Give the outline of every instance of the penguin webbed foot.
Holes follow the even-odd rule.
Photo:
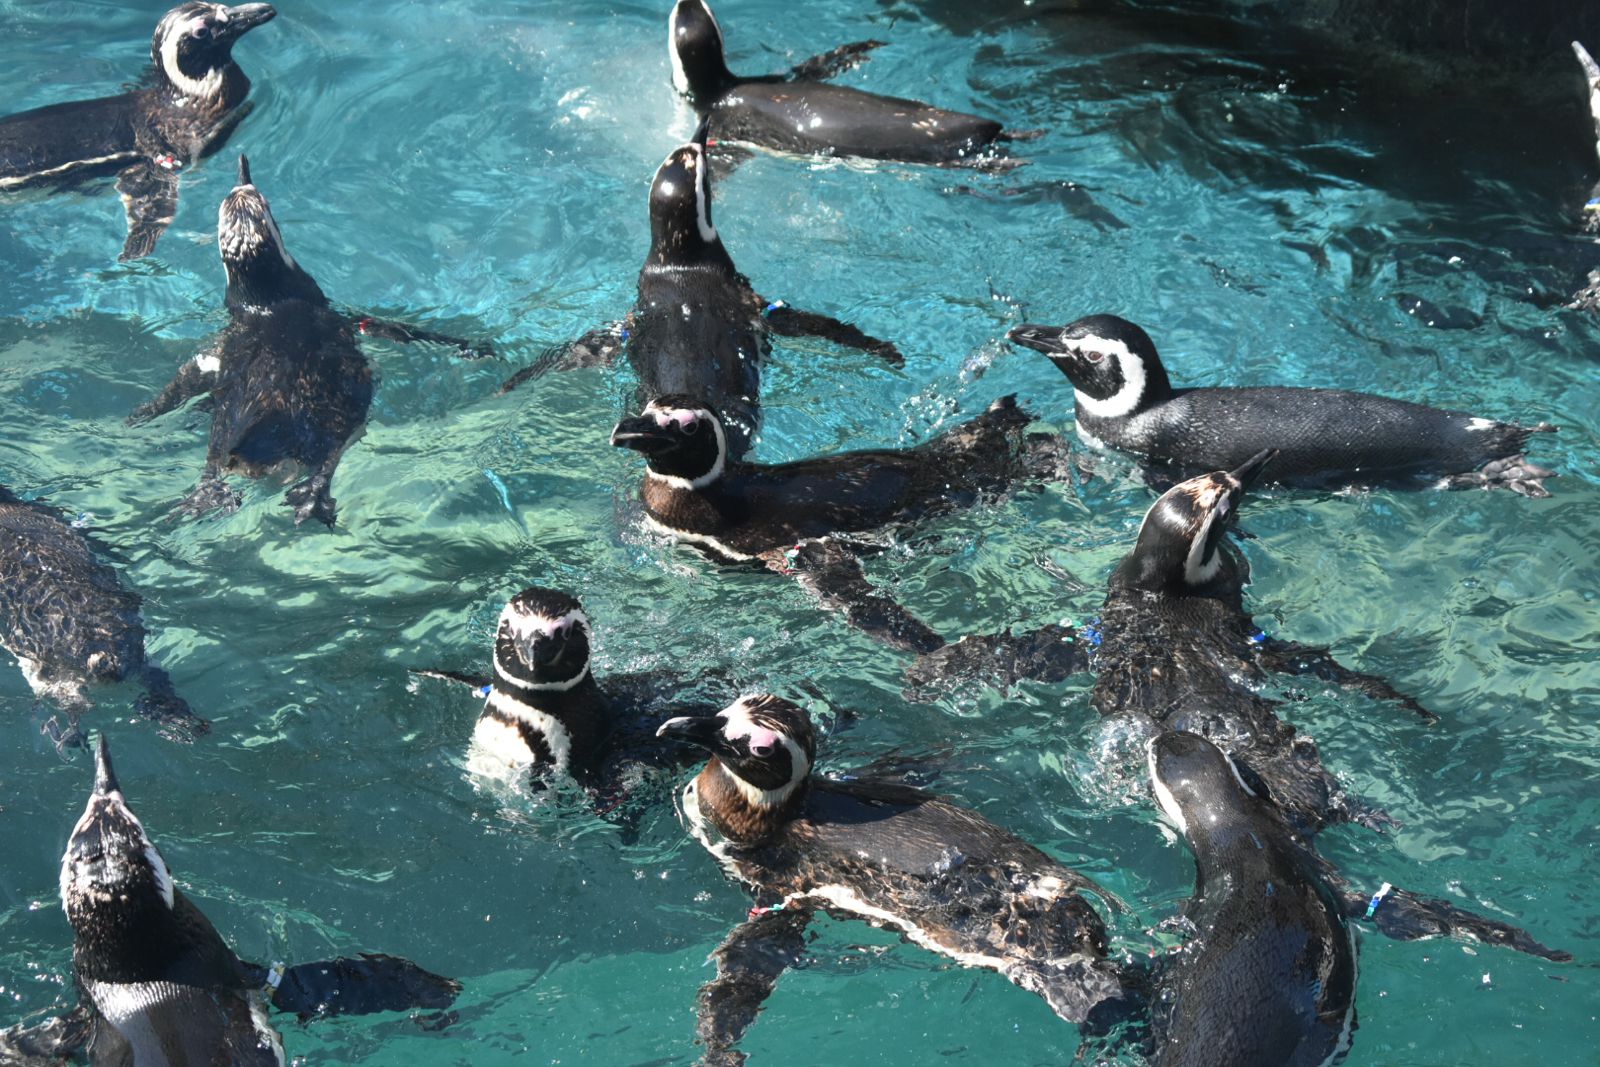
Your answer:
[[[1328,649],[1315,647],[1276,638],[1266,638],[1257,644],[1260,655],[1270,669],[1278,673],[1298,675],[1311,675],[1349,691],[1360,693],[1374,699],[1393,703],[1415,714],[1428,723],[1437,722],[1438,716],[1424,707],[1414,698],[1400,691],[1382,677],[1348,669],[1334,659]]]
[[[227,485],[216,471],[207,471],[192,492],[173,509],[173,514],[195,519],[214,510],[221,510],[225,515],[237,511],[242,501],[242,496]]]
[[[1547,947],[1521,927],[1466,911],[1444,900],[1418,895],[1404,889],[1392,888],[1379,902],[1370,920],[1385,936],[1404,941],[1438,937],[1468,938],[1483,943],[1507,948],[1555,962],[1567,962],[1573,959],[1572,953]],[[1346,915],[1360,919],[1365,918],[1371,904],[1371,897],[1357,892],[1343,891]]]
[[[1450,489],[1505,489],[1530,498],[1544,498],[1552,495],[1543,484],[1544,479],[1558,476],[1557,472],[1531,464],[1522,453],[1492,461],[1476,471],[1448,476],[1444,481],[1444,487]],[[1552,429],[1541,423],[1536,432]]]
[[[621,352],[626,339],[625,324],[617,323],[592,329],[577,339],[546,348],[531,364],[515,373],[500,386],[495,395],[505,395],[521,385],[548,373],[607,366],[611,364]]]
[[[697,1041],[705,1047],[702,1064],[743,1064],[745,1056],[733,1048],[748,1030],[784,971],[799,964],[804,954],[804,931],[813,914],[809,909],[790,905],[778,911],[753,910],[754,917],[736,926],[710,956],[717,966],[717,976],[700,988],[697,1000]]]
[[[116,186],[125,206],[128,234],[118,260],[123,263],[149,255],[175,216],[178,198],[178,181],[176,165],[172,171],[159,166],[152,160],[143,160],[120,173]]]
[[[1088,652],[1071,625],[1050,624],[1036,630],[1016,635],[1008,631],[986,635],[971,635],[920,656],[906,672],[908,688],[902,693],[908,701],[920,702],[932,700],[955,680],[981,681],[1004,691],[1019,681],[1056,682],[1088,668]]]
[[[70,762],[72,757],[67,750],[86,747],[86,737],[79,727],[77,716],[69,713],[64,730],[54,714],[40,725],[40,734],[51,742],[58,757],[64,762]]]
[[[905,358],[893,343],[867,335],[854,325],[824,314],[800,310],[779,302],[763,302],[767,307],[765,318],[772,332],[785,336],[813,336],[878,357],[893,367],[904,367]]]
[[[133,704],[137,713],[158,723],[158,733],[169,740],[190,743],[211,730],[211,723],[197,715],[187,703],[177,694],[165,672],[153,667],[146,670],[143,680],[145,691]]]
[[[271,999],[276,1010],[295,1013],[302,1021],[320,1017],[422,1009],[439,1010],[449,1007],[463,988],[458,981],[427,971],[411,961],[385,954],[363,953],[356,958],[342,957],[287,968]],[[262,977],[264,981],[266,970],[258,967]]]
[[[314,518],[332,528],[335,524],[336,503],[329,490],[330,473],[319,472],[290,488],[285,494],[284,504],[294,510],[296,526],[309,518]]]
[[[825,609],[842,612],[850,624],[881,643],[900,650],[921,654],[931,652],[944,645],[944,639],[900,604],[879,594],[866,578],[858,556],[845,544],[827,538],[804,541],[789,549],[767,553],[764,558],[769,569],[794,577]]]
[[[826,80],[843,73],[868,60],[870,51],[885,46],[886,42],[874,39],[869,39],[839,46],[824,53],[811,57],[792,67],[788,73],[788,79],[798,81],[817,81]]]

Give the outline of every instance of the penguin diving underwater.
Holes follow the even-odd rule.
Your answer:
[[[394,324],[375,322],[334,308],[309,274],[289,255],[267,201],[251,180],[248,159],[240,155],[238,183],[219,207],[218,244],[227,275],[226,304],[230,321],[156,398],[136,409],[127,421],[136,425],[171,411],[204,392],[211,395],[211,431],[205,467],[197,487],[178,509],[193,516],[218,508],[233,511],[241,498],[221,480],[225,470],[259,478],[281,466],[299,466],[308,475],[288,490],[284,503],[294,509],[296,524],[313,517],[332,527],[336,514],[330,483],[342,453],[363,427],[374,390],[373,371],[355,341],[358,334],[449,344],[477,355],[465,342]]]
[[[806,711],[780,696],[745,696],[714,716],[676,717],[660,725],[659,734],[706,749],[711,759],[683,792],[683,814],[691,831],[733,877],[753,889],[756,905],[713,954],[718,974],[699,993],[698,1035],[709,1063],[743,1062],[734,1050],[783,972],[803,957],[805,927],[817,910],[889,926],[911,941],[964,966],[991,970],[1044,999],[1058,1016],[1070,1022],[1092,1024],[1103,1015],[1126,1012],[1136,994],[1124,986],[1120,969],[1108,959],[1105,923],[1081,894],[1087,890],[1114,905],[1117,901],[1089,879],[976,813],[914,787],[866,780],[834,780],[815,774],[816,738]]]
[[[1075,386],[1077,434],[1092,446],[1135,453],[1163,480],[1180,480],[1210,470],[1232,469],[1262,450],[1276,450],[1270,480],[1300,487],[1430,489],[1503,488],[1531,498],[1549,496],[1542,482],[1556,473],[1529,463],[1521,452],[1532,434],[1555,431],[1547,422],[1527,427],[1363,393],[1293,387],[1173,388],[1152,341],[1142,328],[1114,315],[1091,315],[1062,327],[1025,324],[1008,331],[1008,340],[1047,355]]]
[[[177,740],[191,740],[210,728],[175,691],[168,674],[148,658],[140,597],[123,586],[116,571],[97,557],[93,543],[54,509],[42,503],[23,501],[0,485],[0,644],[15,657],[35,695],[58,703],[70,717],[67,733],[54,736],[59,746],[77,741],[77,716],[90,704],[85,690],[92,685],[135,680],[145,691],[133,706],[142,715],[157,721],[163,734]]]
[[[82,1055],[95,1067],[178,1067],[182,1065],[229,1064],[241,1067],[284,1067],[282,1039],[267,1019],[268,1007],[309,1017],[448,1007],[462,987],[398,957],[372,954],[294,966],[264,966],[241,961],[208,920],[175,883],[168,866],[122,794],[102,732],[97,747],[93,791],[62,856],[60,879],[61,904],[74,932],[73,970],[81,1001],[70,1015],[28,1030],[15,1028],[0,1035],[0,1062],[10,1050],[27,1050],[30,1055]]]
[[[0,118],[0,193],[37,187],[68,187],[114,174],[126,210],[128,234],[119,259],[130,260],[150,254],[176,213],[180,171],[219,149],[253,105],[246,102],[251,83],[234,61],[231,49],[246,32],[275,18],[276,10],[267,3],[232,5],[188,1],[165,13],[152,37],[149,85],[117,96],[55,104]]]
[[[669,16],[669,51],[675,87],[710,124],[710,134],[716,141],[755,145],[781,151],[940,165],[1006,169],[1020,163],[999,154],[1000,143],[1028,135],[1007,133],[999,122],[910,100],[879,95],[825,82],[860,62],[884,42],[870,41],[844,46],[801,64],[786,74],[744,78],[731,73],[726,64],[724,39],[718,21],[705,0],[677,0]]]
[[[712,220],[711,176],[703,123],[695,139],[674,149],[657,170],[650,189],[651,247],[640,273],[635,306],[621,323],[594,330],[569,345],[561,346],[505,383],[502,392],[551,369],[562,370],[607,364],[624,351],[639,383],[635,407],[667,394],[689,394],[713,403],[727,430],[733,456],[743,455],[760,425],[760,375],[771,352],[771,335],[812,336],[875,355],[895,367],[905,360],[893,344],[866,335],[852,325],[818,313],[802,311],[757,294],[735,266]]]
[[[1195,893],[1183,912],[1194,934],[1182,949],[1156,962],[1151,998],[1152,1067],[1233,1067],[1240,1064],[1332,1064],[1348,1052],[1356,1024],[1357,922],[1372,919],[1380,932],[1402,941],[1441,935],[1464,935],[1559,962],[1571,961],[1571,954],[1546,948],[1515,927],[1469,915],[1444,902],[1426,900],[1385,884],[1374,896],[1350,891],[1283,820],[1280,811],[1257,796],[1228,755],[1207,739],[1187,732],[1164,732],[1150,739],[1148,753],[1152,789],[1159,806],[1193,851],[1196,867]]]
[[[912,448],[847,452],[769,466],[734,458],[722,422],[707,402],[689,396],[664,396],[650,402],[639,416],[618,422],[610,443],[641,453],[648,464],[641,492],[647,529],[683,542],[721,563],[757,566],[795,578],[828,609],[843,611],[851,625],[893,648],[925,653],[944,646],[945,640],[901,606],[875,592],[867,581],[859,558],[870,547],[848,538],[969,506],[1023,479],[1041,479],[1036,450],[1042,443],[1022,432],[1033,419],[1008,396],[993,403],[984,413]]]
[[[623,675],[597,680],[591,669],[590,620],[577,599],[559,590],[531,586],[512,597],[500,614],[494,639],[492,679],[449,671],[415,669],[414,673],[468,684],[486,699],[474,730],[470,768],[484,776],[512,779],[543,770],[569,775],[602,802],[614,806],[642,771],[658,767],[678,768],[685,762],[681,747],[660,742],[654,734],[663,701],[681,702],[662,690],[669,681],[657,675]]]

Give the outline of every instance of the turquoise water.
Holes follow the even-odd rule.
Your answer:
[[[575,372],[496,398],[509,367],[628,308],[647,243],[646,190],[655,166],[693,122],[671,94],[662,3],[284,3],[278,19],[238,46],[258,107],[222,156],[186,175],[178,219],[153,258],[120,268],[121,208],[111,193],[0,205],[0,481],[83,514],[145,598],[153,652],[215,733],[192,748],[165,743],[108,693],[91,720],[112,732],[124,787],[184,888],[246,958],[305,960],[370,948],[402,954],[465,981],[459,1024],[433,1034],[398,1016],[285,1026],[288,1049],[308,1063],[687,1063],[705,957],[749,904],[658,802],[629,838],[567,801],[479,789],[463,768],[477,702],[439,683],[408,686],[407,664],[482,668],[498,607],[525,583],[559,585],[581,596],[599,634],[597,671],[726,669],[743,687],[803,696],[829,725],[823,766],[842,771],[892,749],[950,751],[940,788],[1095,876],[1135,908],[1114,924],[1121,946],[1142,953],[1193,886],[1190,855],[1161,834],[1136,766],[1095,759],[1112,746],[1086,702],[1090,679],[906,705],[899,697],[903,660],[820,613],[792,583],[716,569],[637,532],[636,457],[604,446],[627,382],[621,373]],[[729,0],[718,8],[738,70],[777,69],[848,39],[892,41],[844,81],[1046,129],[1014,178],[756,157],[719,186],[716,221],[734,258],[762,294],[847,317],[908,354],[900,372],[816,342],[779,342],[766,383],[762,460],[913,441],[1014,391],[1052,428],[1070,431],[1071,392],[1049,364],[1000,341],[1010,324],[1114,310],[1147,325],[1182,382],[1342,385],[1563,428],[1534,454],[1563,472],[1545,502],[1488,494],[1259,495],[1246,504],[1252,606],[1263,626],[1391,678],[1442,715],[1430,728],[1389,707],[1313,686],[1286,714],[1320,741],[1330,769],[1406,824],[1386,837],[1342,827],[1320,843],[1362,885],[1386,880],[1514,920],[1580,959],[1565,967],[1483,947],[1364,938],[1353,1064],[1598,1063],[1596,912],[1600,549],[1595,320],[1547,306],[1600,257],[1571,221],[1596,169],[1574,76],[1570,101],[1524,104],[1493,87],[1411,83],[1336,54],[1214,31],[1206,21],[1038,10],[1025,4],[917,5]],[[206,420],[182,414],[133,430],[121,423],[224,318],[212,227],[244,150],[294,253],[336,301],[495,341],[507,364],[466,364],[421,347],[368,346],[382,379],[367,430],[338,469],[338,529],[293,528],[275,485],[247,484],[243,510],[222,521],[175,523],[165,516],[198,477]],[[812,966],[786,977],[743,1047],[765,1063],[1062,1062],[1077,1039],[1039,1000],[991,974],[960,970],[865,924],[820,921]],[[870,564],[872,576],[950,634],[1091,615],[1151,496],[1122,466],[1080,486],[1056,486],[922,528]],[[0,1024],[70,1004],[70,932],[55,897],[58,857],[91,782],[88,761],[57,761],[19,671],[0,671]],[[9,111],[107,91],[136,74],[162,3],[0,1],[0,97]],[[1010,197],[1000,190],[1054,181],[1077,183]]]

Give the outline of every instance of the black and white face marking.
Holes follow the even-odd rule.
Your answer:
[[[99,737],[96,754],[96,776],[93,791],[83,814],[75,826],[63,856],[60,877],[60,895],[65,912],[75,929],[95,928],[104,923],[105,909],[135,913],[159,902],[169,910],[174,907],[175,893],[172,877],[164,861],[122,795],[112,766],[104,734]]]
[[[678,0],[669,16],[669,55],[672,65],[674,86],[679,94],[692,98],[698,92],[713,91],[720,80],[732,79],[726,67],[724,40],[722,32],[714,14],[704,0]]]
[[[1186,481],[1167,491],[1149,508],[1141,524],[1138,540],[1131,556],[1141,586],[1202,588],[1217,579],[1223,564],[1221,544],[1247,488],[1276,453],[1264,450],[1234,472],[1216,472]]]
[[[682,717],[669,720],[658,729],[658,736],[680,739],[709,750],[727,772],[741,796],[754,808],[780,807],[808,777],[814,760],[815,740],[809,717],[802,707],[770,694],[743,697],[712,717]]]
[[[696,254],[706,246],[719,244],[719,236],[711,220],[711,199],[708,164],[702,143],[691,141],[674,149],[663,162],[655,175],[650,192],[650,211],[652,223],[652,264],[667,265],[699,258]]]
[[[264,2],[232,6],[191,1],[171,9],[158,24],[152,39],[152,61],[169,83],[185,96],[203,100],[215,100],[223,90],[227,67],[232,63],[231,48],[243,34],[275,17],[276,10]]]
[[[1231,757],[1205,738],[1187,732],[1166,732],[1150,740],[1148,750],[1153,792],[1162,811],[1184,837],[1192,842],[1194,833],[1210,831],[1232,817],[1248,798],[1256,795],[1244,781]]]
[[[705,488],[716,482],[725,472],[728,450],[725,431],[719,419],[707,404],[686,396],[665,396],[652,401],[639,416],[619,422],[611,435],[612,446],[629,448],[645,455],[648,463],[648,477],[676,489],[692,491]]]
[[[576,599],[565,593],[533,586],[512,597],[500,615],[494,646],[494,667],[497,678],[507,686],[527,692],[566,692],[580,684],[589,673],[591,652],[589,620]]]
[[[1169,388],[1153,342],[1139,326],[1115,316],[1094,314],[1062,327],[1023,325],[1008,331],[1008,340],[1046,354],[1074,385],[1077,406],[1085,413],[1102,418],[1121,418],[1135,413],[1150,400],[1162,398]],[[1160,389],[1152,389],[1159,379]]]
[[[267,200],[252,182],[247,157],[240,155],[238,183],[220,205],[218,219],[218,240],[219,252],[231,279],[239,281],[239,275],[249,273],[260,267],[298,269],[298,265],[287,251]]]

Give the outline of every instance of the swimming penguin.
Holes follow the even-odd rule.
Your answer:
[[[688,827],[731,875],[755,891],[756,905],[713,954],[719,973],[699,994],[699,1035],[708,1056],[730,1055],[784,969],[799,961],[804,927],[816,910],[891,927],[915,943],[965,966],[990,969],[1043,998],[1061,1018],[1082,1025],[1112,1011],[1125,1012],[1134,996],[1117,967],[1108,959],[1105,925],[1081,894],[1085,889],[1115,903],[1100,886],[979,815],[914,787],[863,780],[833,780],[815,775],[815,737],[808,714],[779,696],[746,696],[712,717],[674,717],[661,725],[659,734],[706,749],[712,756],[682,796]]]
[[[282,1067],[285,1061],[281,1037],[268,1021],[267,1007],[312,1016],[448,1007],[460,990],[460,983],[428,972],[401,958],[374,954],[271,969],[239,960],[200,910],[177,887],[168,866],[122,794],[103,733],[97,747],[94,789],[63,854],[60,876],[60,900],[74,931],[73,968],[82,1003],[74,1014],[27,1033],[8,1032],[0,1046],[35,1048],[48,1041],[55,1055],[80,1054],[96,1067],[162,1067],[166,1065],[229,1064],[241,1067]]]
[[[1152,1021],[1155,1067],[1231,1067],[1242,1064],[1332,1064],[1348,1051],[1356,1024],[1357,950],[1353,922],[1345,916],[1344,906],[1273,807],[1260,802],[1226,754],[1206,739],[1187,732],[1165,732],[1150,740],[1149,759],[1153,791],[1162,809],[1194,852],[1197,870],[1195,893],[1183,912],[1194,933],[1183,949],[1158,964]]]
[[[609,805],[619,800],[642,771],[652,767],[679,767],[683,762],[681,746],[661,744],[654,735],[661,704],[667,698],[660,676],[618,676],[599,683],[592,672],[590,622],[577,598],[557,590],[533,586],[513,596],[501,613],[494,642],[492,679],[453,672],[430,670],[413,672],[469,684],[486,698],[474,731],[471,768],[485,776],[507,778],[525,776],[530,768],[568,774]]]
[[[1600,66],[1580,42],[1574,41],[1570,43],[1581,67],[1588,91],[1588,101],[1596,144],[1597,154],[1600,154]],[[1600,232],[1600,184],[1596,184],[1591,191],[1583,211],[1583,227],[1586,232],[1593,233]]]
[[[117,96],[50,105],[0,119],[0,192],[47,186],[66,187],[114,174],[127,213],[128,235],[119,259],[128,260],[148,255],[176,214],[180,171],[219,149],[252,106],[245,102],[251,83],[233,60],[232,47],[246,32],[275,18],[275,8],[262,2],[238,6],[189,1],[169,10],[157,25],[151,44],[153,66],[146,86]]]
[[[90,540],[53,508],[37,502],[25,502],[0,485],[0,645],[13,654],[34,693],[58,703],[69,716],[69,731],[55,738],[59,746],[76,741],[76,718],[89,704],[85,690],[90,685],[135,680],[145,692],[134,704],[139,713],[157,721],[164,736],[189,741],[210,728],[175,691],[168,674],[147,658],[139,596],[122,586],[116,571],[99,559]]]
[[[1011,139],[999,122],[910,100],[883,96],[822,81],[855,65],[882,42],[870,41],[841,48],[800,65],[788,74],[741,78],[728,71],[721,28],[705,0],[677,0],[669,17],[669,50],[675,86],[710,123],[710,135],[720,141],[752,144],[787,152],[834,155],[928,164],[1006,167],[1016,163],[997,156],[997,142]]]
[[[861,570],[858,548],[838,540],[839,535],[866,532],[975,503],[985,493],[998,493],[1017,480],[1035,473],[1030,459],[1033,443],[1022,431],[1032,419],[1009,396],[995,402],[985,413],[914,448],[849,452],[772,466],[749,463],[733,457],[722,421],[705,401],[685,396],[663,396],[651,402],[639,416],[620,421],[610,441],[645,455],[648,466],[642,492],[647,528],[687,543],[719,562],[765,565],[770,570],[795,577],[828,608],[845,611],[852,625],[897,648],[926,652],[943,645],[943,639],[897,604],[873,593]]]
[[[894,345],[866,335],[853,326],[823,314],[802,311],[758,295],[735,266],[712,221],[711,179],[703,123],[695,139],[674,149],[658,169],[650,189],[651,249],[639,276],[637,304],[621,324],[595,330],[510,379],[502,392],[549,369],[571,369],[608,363],[624,350],[638,380],[637,406],[667,394],[689,394],[713,403],[728,433],[731,455],[743,456],[760,424],[759,388],[761,371],[771,352],[771,335],[814,336],[872,354],[897,367],[905,361]]]
[[[1529,463],[1521,453],[1531,434],[1555,430],[1547,423],[1526,427],[1367,394],[1337,390],[1275,387],[1173,389],[1151,338],[1135,324],[1112,315],[1092,315],[1063,327],[1022,325],[1006,335],[1014,343],[1045,353],[1074,384],[1078,433],[1089,445],[1137,453],[1151,466],[1179,480],[1205,471],[1237,467],[1262,449],[1277,450],[1270,477],[1281,484],[1322,487],[1381,486],[1403,489],[1505,488],[1529,497],[1548,496],[1542,481],[1555,473]]]
[[[467,348],[465,342],[355,316],[333,307],[313,278],[289,255],[266,199],[252,182],[248,160],[240,155],[238,183],[220,205],[217,241],[227,276],[226,303],[230,321],[155,399],[137,409],[127,420],[135,425],[176,409],[195,396],[209,392],[212,402],[212,425],[205,469],[195,490],[178,509],[195,516],[217,508],[236,509],[241,498],[221,480],[224,470],[260,477],[283,465],[299,465],[308,476],[288,490],[284,503],[294,509],[296,524],[312,517],[332,526],[336,517],[330,482],[342,453],[363,426],[374,391],[373,373],[355,340],[359,333],[377,333],[398,340],[440,341]]]

